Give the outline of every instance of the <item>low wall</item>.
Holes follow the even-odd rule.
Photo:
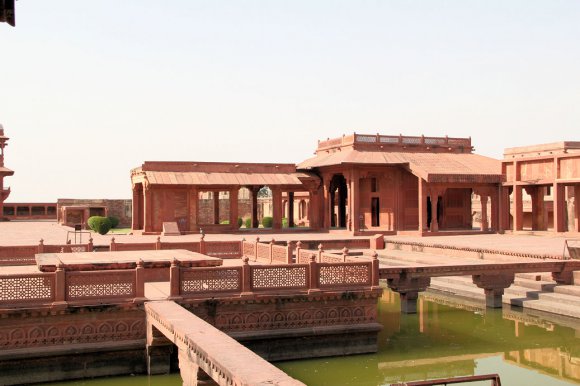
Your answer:
[[[561,260],[565,258],[561,255],[555,255],[537,254],[525,252],[506,251],[482,248],[472,248],[431,243],[402,241],[385,239],[385,249],[390,250],[399,250],[437,254],[452,257],[462,257],[480,259],[497,259],[518,257],[519,258],[546,259],[556,259]]]

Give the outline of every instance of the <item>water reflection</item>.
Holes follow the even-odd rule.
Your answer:
[[[416,315],[401,315],[398,294],[385,290],[379,305],[379,318],[384,327],[379,336],[379,350],[378,354],[283,362],[275,364],[288,373],[309,385],[326,386],[349,385],[364,386],[387,385],[398,382],[493,373],[500,373],[503,386],[556,386],[580,384],[580,321],[534,312],[524,312],[506,307],[502,310],[487,310],[480,304],[431,293],[421,294]],[[101,385],[182,385],[178,374],[169,376],[155,377],[114,378],[106,380],[76,382],[72,384],[92,386]],[[490,382],[468,384],[489,386]]]
[[[397,382],[492,373],[500,373],[503,385],[567,385],[580,383],[580,341],[577,337],[580,323],[572,319],[550,320],[550,316],[527,313],[507,308],[500,310],[486,310],[483,305],[431,293],[420,296],[417,315],[400,315],[398,295],[386,290],[380,302],[380,318],[384,328],[379,337],[380,343],[379,352],[375,355],[287,362],[278,364],[281,368],[309,385],[386,385]],[[489,381],[480,384],[489,385]]]

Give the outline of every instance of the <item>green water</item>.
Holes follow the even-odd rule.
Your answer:
[[[418,315],[400,315],[398,296],[386,290],[380,302],[380,320],[384,327],[379,336],[379,352],[375,354],[283,362],[275,364],[284,371],[308,385],[387,385],[398,382],[480,374],[499,373],[503,386],[521,385],[528,386],[554,386],[580,384],[580,338],[580,323],[563,320],[561,324],[555,324],[551,318],[507,309],[501,310],[483,310],[476,306],[444,305],[440,303],[448,304],[450,299],[428,294],[420,299]],[[181,385],[181,378],[177,374],[168,376],[154,376],[120,377],[98,380],[58,383],[58,385],[71,385],[104,386]],[[490,381],[467,384],[470,385],[489,385]]]

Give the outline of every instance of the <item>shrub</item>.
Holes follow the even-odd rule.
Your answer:
[[[245,227],[249,229],[250,228],[252,228],[252,219],[250,218],[246,218],[245,221]]]
[[[116,228],[119,224],[119,219],[117,217],[113,216],[110,216],[108,217],[111,223],[111,228]]]
[[[237,220],[238,229],[239,228],[241,227],[243,223],[243,220],[240,216]]]
[[[100,234],[103,235],[107,234],[108,232],[111,228],[111,222],[109,218],[108,217],[98,216],[93,216],[88,219],[87,223],[91,230]]]
[[[266,228],[271,228],[273,223],[273,218],[268,216],[267,217],[263,217],[262,222],[263,227]]]
[[[219,222],[221,223],[219,224],[223,225],[227,225],[229,224],[229,220],[223,220]]]
[[[284,217],[283,219],[282,217],[282,226],[283,228],[287,228],[289,224],[288,219]]]

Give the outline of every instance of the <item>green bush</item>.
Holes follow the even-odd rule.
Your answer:
[[[287,228],[289,224],[288,219],[284,217],[283,219],[282,217],[282,226],[283,228]]]
[[[239,228],[241,227],[243,223],[243,220],[240,216],[237,220],[238,229]]]
[[[108,233],[108,232],[111,228],[111,221],[108,217],[98,216],[93,216],[88,219],[87,223],[90,229],[102,235],[104,235]]]
[[[219,222],[221,223],[219,224],[224,225],[228,225],[230,223],[229,220],[223,220]]]
[[[273,223],[273,218],[268,216],[267,217],[263,217],[262,222],[263,227],[266,228],[271,228]]]
[[[111,228],[117,228],[117,227],[119,224],[119,219],[116,217],[114,216],[110,216],[108,217],[111,223]]]
[[[245,227],[249,229],[250,228],[252,228],[252,219],[250,218],[246,218],[245,221]]]

